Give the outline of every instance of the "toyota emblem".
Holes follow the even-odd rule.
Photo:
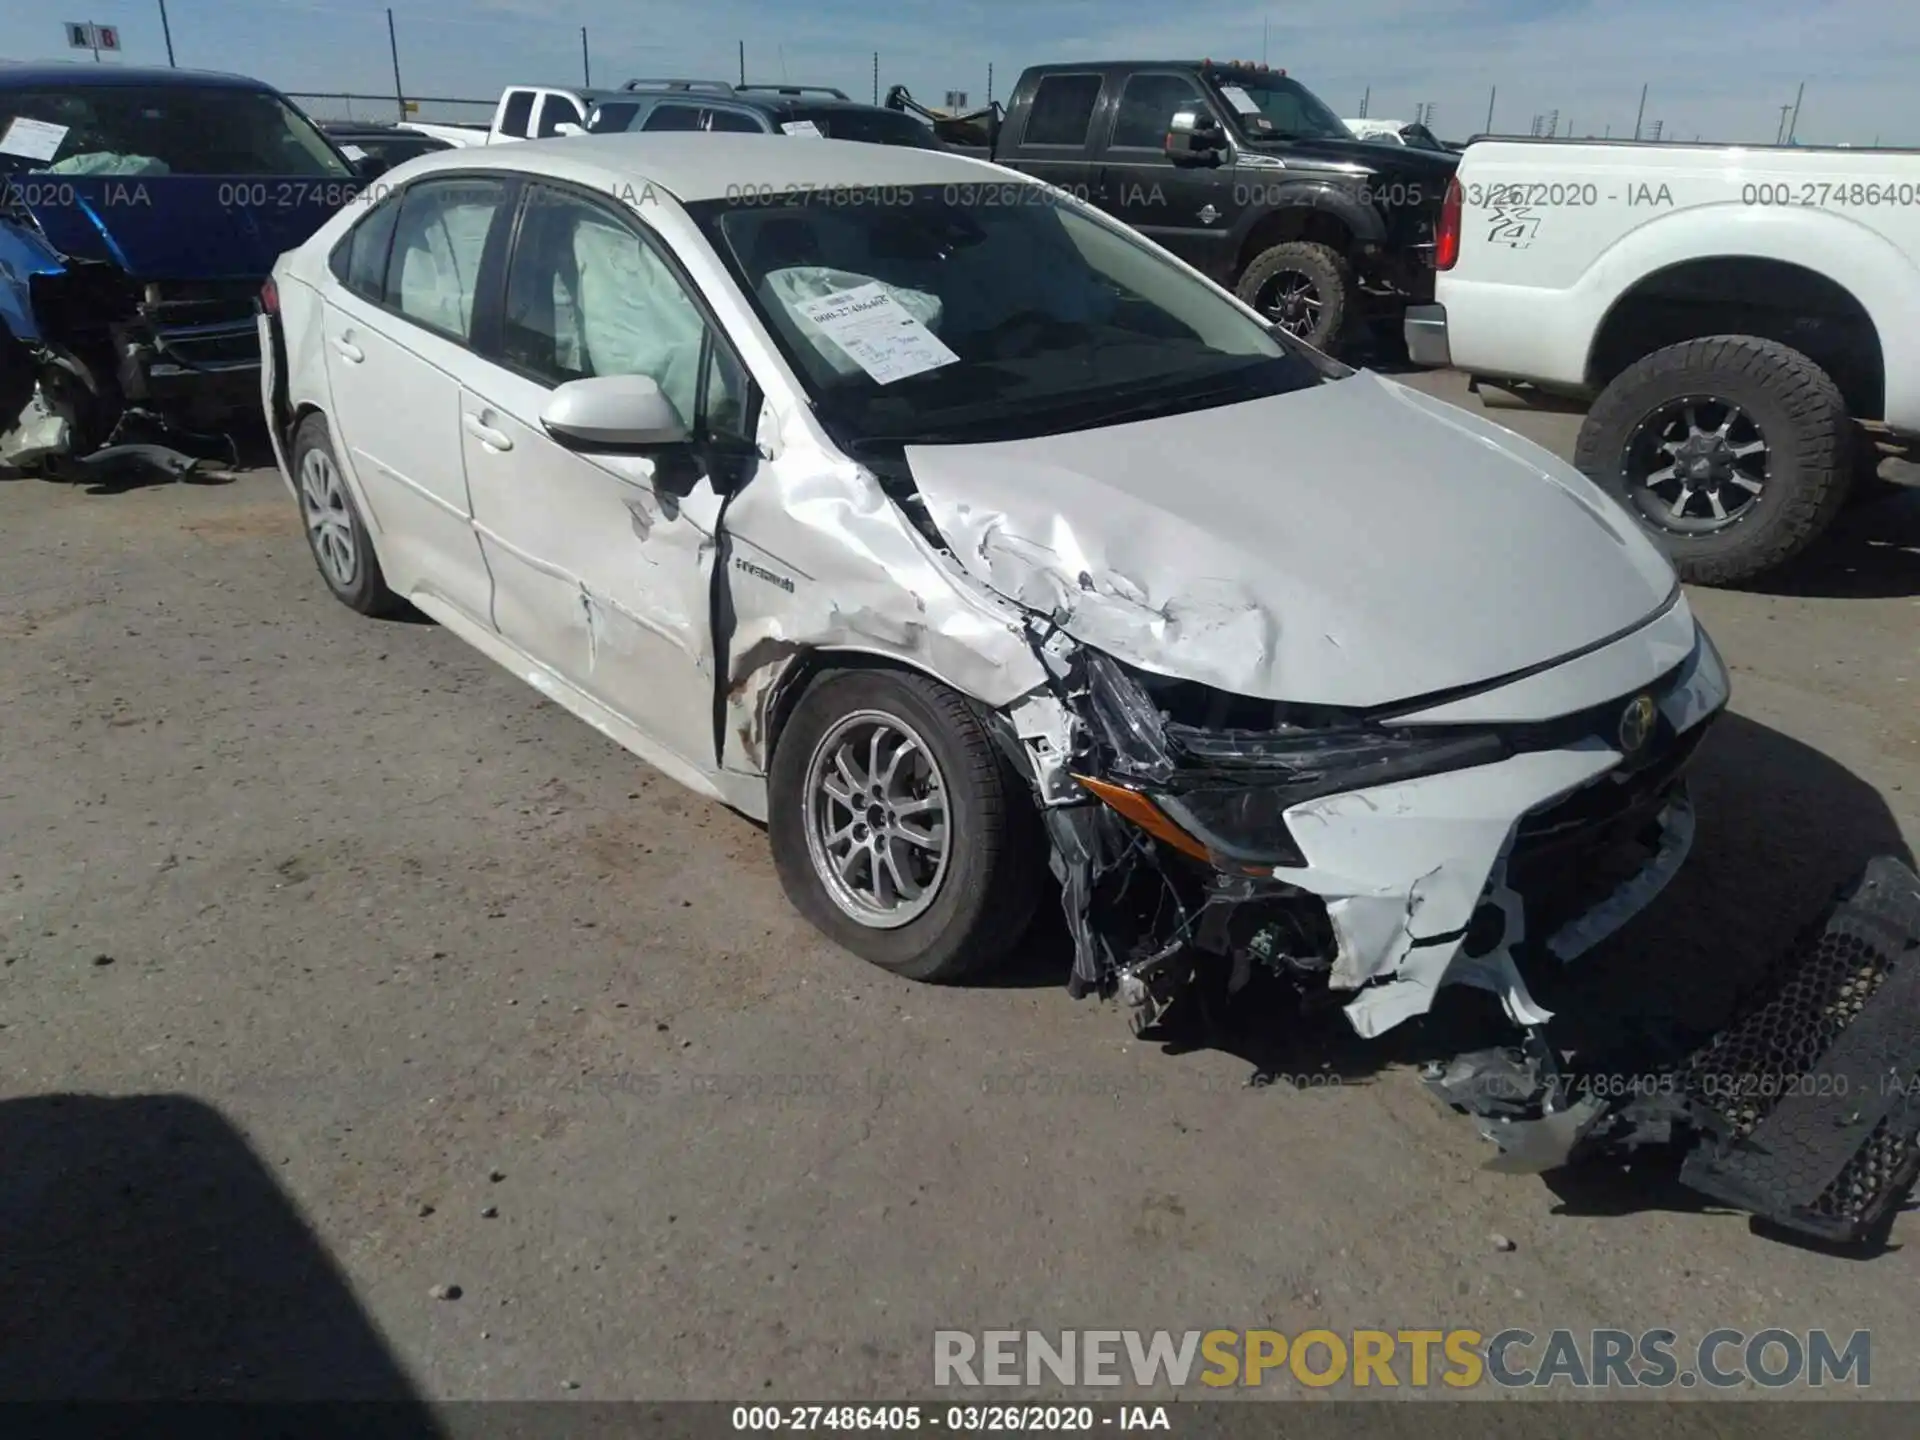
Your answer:
[[[1642,749],[1651,737],[1656,723],[1657,708],[1651,695],[1642,694],[1630,702],[1622,712],[1617,731],[1619,747],[1623,754],[1632,755]]]

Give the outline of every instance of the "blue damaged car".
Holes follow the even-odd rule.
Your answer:
[[[259,408],[259,357],[254,302],[278,255],[298,244],[355,195],[374,167],[357,165],[287,98],[260,81],[222,74],[98,65],[0,65],[0,469],[60,468],[134,454],[181,471],[194,450],[227,450],[226,429]]]

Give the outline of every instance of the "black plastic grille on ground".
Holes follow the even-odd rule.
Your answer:
[[[1686,1061],[1676,1076],[1698,1109],[1721,1119],[1725,1133],[1707,1138],[1687,1160],[1681,1177],[1694,1188],[1783,1223],[1831,1237],[1855,1236],[1899,1201],[1920,1163],[1920,878],[1894,859],[1872,861],[1859,883],[1771,972],[1772,993]]]

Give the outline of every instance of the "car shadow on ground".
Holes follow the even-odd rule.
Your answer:
[[[1538,1001],[1556,1014],[1548,1035],[1558,1048],[1591,1054],[1678,1047],[1678,1054],[1723,1025],[1763,972],[1879,854],[1914,863],[1895,817],[1876,789],[1828,756],[1747,717],[1728,713],[1715,722],[1691,774],[1699,825],[1694,852],[1666,892],[1618,935],[1567,967],[1547,962],[1527,966],[1528,983]],[[1249,1063],[1249,1085],[1273,1085],[1277,1094],[1322,1083],[1363,1084],[1387,1073],[1515,1039],[1493,996],[1462,986],[1441,989],[1432,1012],[1369,1041],[1356,1036],[1338,1010],[1303,1010],[1294,991],[1274,982],[1183,1005],[1146,1036],[1170,1054],[1219,1049]],[[1623,1215],[1660,1210],[1691,1212],[1720,1209],[1677,1182],[1678,1154],[1643,1153],[1631,1167],[1594,1161],[1544,1178],[1564,1215]],[[1042,926],[1032,944],[1055,943],[1047,973],[1059,984],[1068,965],[1065,936]],[[1043,973],[1039,953],[1022,957],[1031,977]],[[1836,1253],[1874,1253],[1873,1238],[1864,1246]]]
[[[48,1403],[205,1401],[360,1402],[340,1433],[430,1437],[443,1433],[325,1249],[236,1127],[213,1108],[187,1096],[54,1094],[0,1101],[0,1400]]]
[[[1763,593],[1797,597],[1847,599],[1902,598],[1920,596],[1920,467],[1896,459],[1883,465],[1880,478],[1864,482],[1828,532],[1793,563],[1774,574],[1757,577],[1750,588]],[[1886,477],[1898,473],[1898,482]]]

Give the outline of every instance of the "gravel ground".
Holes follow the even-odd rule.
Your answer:
[[[1873,1330],[1875,1393],[1920,1397],[1913,1215],[1867,1260],[1786,1244],[1694,1204],[1658,1173],[1519,1179],[1479,1172],[1480,1144],[1409,1073],[1431,1039],[1419,1025],[1372,1048],[1314,1029],[1262,1049],[1185,1051],[1133,1040],[1118,1010],[1066,997],[1059,944],[1043,943],[999,986],[945,991],[894,979],[825,944],[784,905],[758,828],[681,791],[433,625],[362,621],[326,596],[277,477],[254,469],[227,483],[96,494],[31,480],[0,481],[0,1394],[379,1395],[490,1398],[880,1398],[927,1392],[936,1327],[1669,1327],[1689,1341],[1716,1327]],[[1908,491],[1857,508],[1809,565],[1767,592],[1694,595],[1735,672],[1734,711],[1699,762],[1697,855],[1666,897],[1573,982],[1706,1015],[1872,852],[1910,853],[1920,832],[1920,496]],[[1509,422],[1566,453],[1575,421],[1527,416]],[[1306,1081],[1248,1086],[1255,1060]],[[1456,375],[1417,383],[1471,405]]]

